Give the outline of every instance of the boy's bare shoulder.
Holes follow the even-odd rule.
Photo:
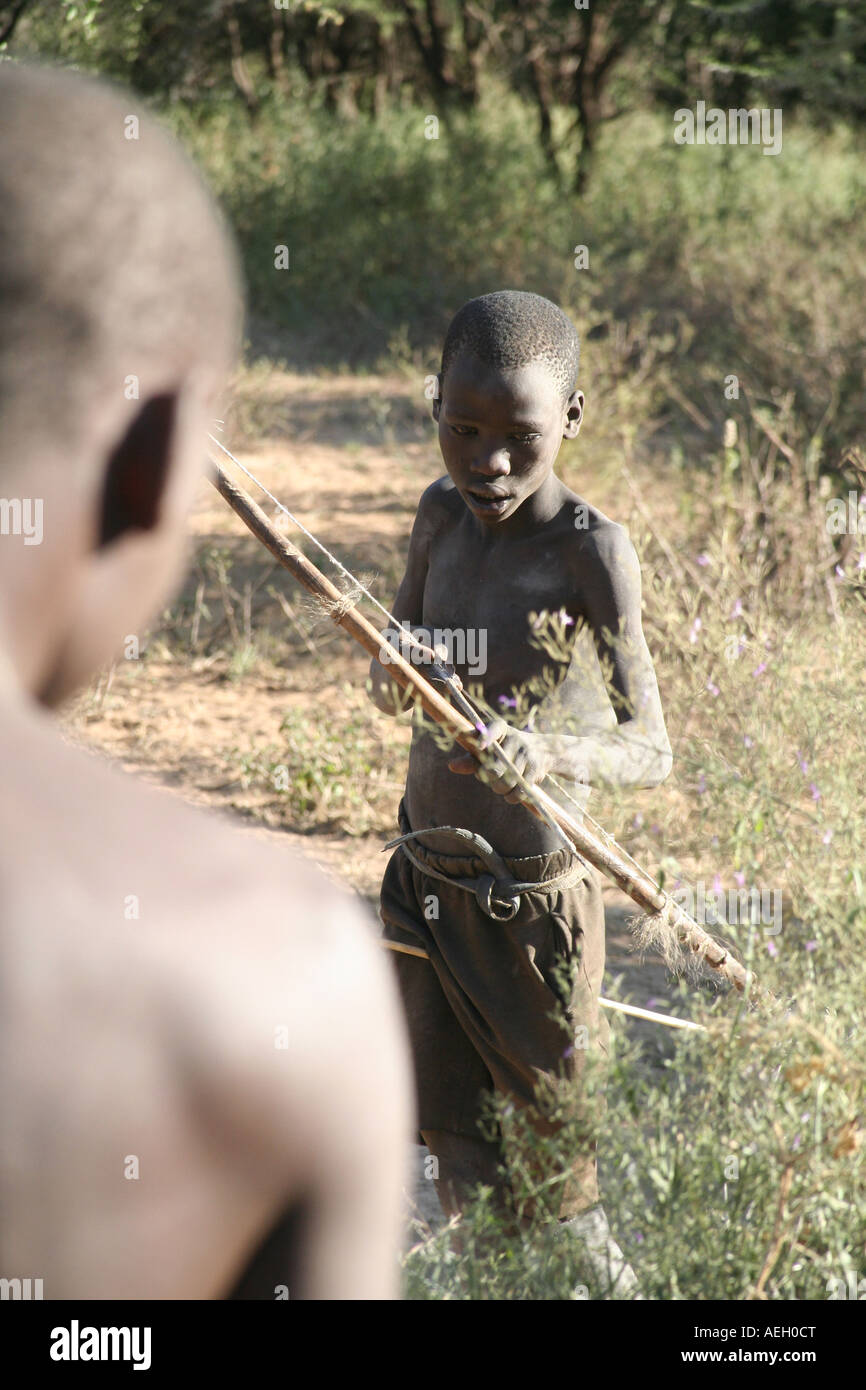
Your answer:
[[[626,527],[612,520],[597,508],[572,494],[574,511],[573,532],[577,542],[571,550],[579,570],[586,577],[608,575],[612,581],[629,582],[640,578],[640,569],[637,554]]]
[[[400,1081],[391,1054],[400,1044],[398,1013],[372,919],[349,893],[331,882],[311,863],[227,819],[190,806],[169,791],[144,785],[98,757],[62,742],[47,728],[29,720],[22,728],[0,815],[0,933],[9,960],[22,963],[21,1000],[29,962],[52,962],[64,980],[64,1021],[71,1035],[87,1033],[94,998],[99,996],[102,1026],[113,1034],[119,1056],[149,1030],[130,1030],[129,1020],[150,1020],[162,1048],[176,1057],[197,1093],[212,1099],[219,1114],[228,1102],[260,1151],[293,1143],[291,1126],[327,1079],[348,1104],[365,1068],[377,1085]],[[262,1102],[270,1095],[274,1124],[262,1126]],[[3,912],[3,899],[27,903],[21,913]],[[48,805],[43,789],[49,775],[55,793]]]
[[[436,480],[425,489],[419,500],[416,516],[416,520],[432,534],[456,520],[465,512],[465,506],[453,481],[447,474]]]

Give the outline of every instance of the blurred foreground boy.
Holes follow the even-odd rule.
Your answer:
[[[508,291],[473,299],[458,312],[446,335],[434,411],[446,473],[421,498],[410,541],[406,571],[391,612],[427,645],[443,645],[464,686],[476,689],[488,714],[489,731],[529,783],[558,779],[546,789],[569,809],[584,806],[592,783],[649,788],[667,777],[672,762],[652,662],[642,633],[639,565],[626,531],[566,487],[552,470],[562,441],[578,436],[585,398],[575,387],[579,347],[574,327],[557,306],[537,295]],[[556,1132],[536,1104],[542,1083],[568,1082],[578,1095],[586,1057],[606,1054],[607,1027],[597,1004],[604,967],[604,916],[599,875],[565,847],[555,829],[513,800],[514,775],[491,780],[470,754],[443,749],[429,731],[415,727],[400,818],[401,842],[388,864],[380,896],[386,943],[392,951],[412,1038],[422,1137],[439,1162],[438,1192],[447,1213],[459,1212],[477,1183],[489,1184],[504,1202],[500,1143],[479,1134],[478,1121],[491,1091],[529,1110],[539,1134]],[[558,1217],[579,1238],[606,1286],[619,1294],[633,1290],[634,1278],[609,1234],[599,1201],[594,1145],[584,1144],[557,1192]],[[402,704],[384,663],[372,662],[372,696],[381,709],[394,714]],[[498,717],[511,708],[520,713],[511,727]]]
[[[47,710],[88,680],[163,604],[181,574],[185,518],[203,467],[206,432],[236,350],[240,307],[234,259],[198,177],[134,97],[77,76],[4,64],[0,65],[0,629],[0,1201],[0,1276],[41,1280],[48,1299],[387,1298],[397,1293],[403,1163],[411,1121],[399,1004],[366,920],[313,869],[120,774],[62,741]]]

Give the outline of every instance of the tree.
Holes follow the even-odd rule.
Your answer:
[[[541,139],[551,167],[560,177],[562,156],[574,163],[573,186],[578,193],[584,192],[589,179],[600,127],[604,121],[620,113],[620,106],[610,100],[609,88],[614,71],[628,55],[646,43],[649,27],[664,23],[664,14],[652,0],[608,0],[604,5],[590,4],[584,9],[576,9],[573,0],[513,0],[520,19],[520,45],[515,54],[518,65],[523,61],[530,91],[539,112]],[[559,142],[555,137],[555,107],[568,109],[572,118]]]
[[[663,43],[657,53],[655,92],[658,98],[677,105],[689,98],[696,69],[704,76],[707,93],[717,105],[734,106],[757,102],[781,104],[787,109],[806,108],[811,118],[824,122],[840,118],[858,123],[866,120],[866,8],[861,4],[841,3],[837,0],[735,0],[674,0]]]

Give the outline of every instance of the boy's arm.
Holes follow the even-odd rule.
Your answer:
[[[423,598],[428,568],[431,539],[442,516],[442,479],[425,489],[421,497],[410,537],[406,569],[390,611],[399,622],[410,629],[415,630],[422,626]],[[404,693],[388,674],[387,666],[375,658],[371,661],[367,691],[371,699],[382,712],[393,715],[399,714],[411,704],[412,697]],[[404,639],[401,643],[397,630],[389,628],[383,632],[383,653],[389,643],[399,647],[405,656],[409,657],[409,647]],[[429,650],[427,660],[434,660],[434,653]]]
[[[585,589],[583,607],[605,677],[618,725],[617,729],[584,737],[566,734],[546,736],[551,763],[548,771],[581,781],[625,787],[653,787],[666,779],[672,767],[672,753],[665,725],[655,671],[642,628],[640,565],[634,548],[625,530],[613,525],[591,538],[595,548],[592,579]],[[565,710],[579,728],[580,710]]]
[[[491,728],[491,737],[497,740],[525,779],[531,783],[540,782],[548,773],[581,783],[617,785],[623,787],[653,787],[666,779],[672,767],[672,754],[663,716],[655,671],[642,629],[640,567],[633,545],[622,527],[612,525],[586,540],[594,549],[583,555],[592,568],[579,582],[582,610],[594,639],[617,720],[617,729],[582,738],[577,732],[545,733],[510,729],[499,720]],[[564,692],[564,722],[578,731],[582,715],[577,687],[570,705],[567,682]],[[493,790],[513,801],[514,775],[507,771],[495,781],[485,775]],[[479,770],[471,754],[461,754],[450,763],[452,770],[462,773]]]

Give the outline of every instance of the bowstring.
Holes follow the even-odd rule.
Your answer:
[[[401,631],[406,632],[416,646],[422,645],[370,591],[342,563],[303,523],[300,519],[289,510],[245,465],[241,463],[221,441],[209,432],[207,437],[220,448],[223,452],[269,499],[278,510],[288,517],[291,521],[350,582],[358,590],[392,623]]]
[[[424,646],[370,591],[262,482],[256,475],[237,459],[231,451],[212,433],[208,432],[208,437],[241,471],[247,478],[267,496],[274,506],[286,516],[350,582],[355,590],[362,594],[418,648]],[[510,758],[500,746],[495,744],[495,754],[516,778],[521,790],[527,793],[546,823],[559,835],[568,851],[576,855],[578,851],[570,838],[548,810],[535,796],[532,784],[528,783]],[[477,732],[484,736],[489,732],[480,711],[461,688],[460,695],[475,712]],[[446,678],[445,684],[451,686],[453,678]]]

